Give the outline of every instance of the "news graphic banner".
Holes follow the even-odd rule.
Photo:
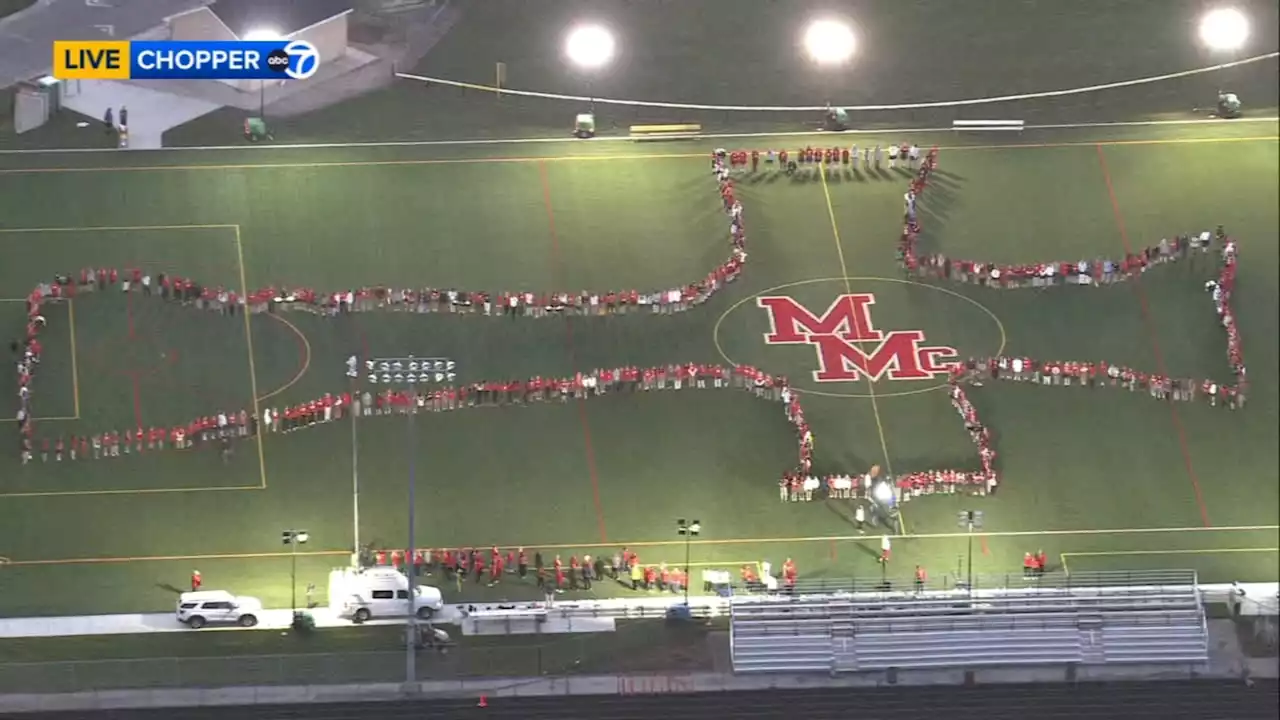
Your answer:
[[[83,79],[134,80],[232,80],[248,79],[271,80],[303,80],[315,75],[320,62],[319,53],[312,43],[299,40],[272,41],[55,41],[53,51],[53,76],[60,80]]]

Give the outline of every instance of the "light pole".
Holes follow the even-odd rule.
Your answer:
[[[296,588],[297,584],[296,575],[296,554],[298,545],[307,543],[309,539],[309,533],[305,530],[286,530],[281,532],[282,543],[290,547],[291,573],[291,610],[294,615],[297,616],[296,599]]]
[[[416,612],[416,579],[412,572],[415,548],[416,476],[417,439],[415,418],[419,408],[418,387],[451,383],[456,379],[456,364],[450,359],[439,357],[421,358],[411,355],[401,357],[376,358],[366,360],[367,379],[370,384],[377,386],[408,388],[412,395],[407,414],[408,478],[409,482],[407,504],[408,543],[405,549],[406,567],[410,569],[407,596],[408,610],[406,628],[406,683],[416,682],[417,617]]]
[[[966,584],[968,592],[972,593],[973,589],[973,533],[975,529],[982,529],[984,516],[982,511],[965,510],[958,513],[958,526],[966,530],[967,538],[967,577]]]
[[[701,528],[700,520],[695,519],[689,522],[680,517],[677,521],[677,533],[685,538],[685,556],[684,571],[686,575],[684,585],[684,603],[687,609],[689,605],[689,587],[692,576],[690,570],[691,540],[700,534]]]
[[[359,358],[355,355],[350,355],[346,362],[346,375],[349,379],[350,393],[353,403],[346,409],[351,415],[351,453],[353,540],[353,565],[359,569],[361,562],[360,526],[359,509],[359,465],[358,442],[358,417],[365,409],[359,398],[359,387],[360,367]]]
[[[249,30],[244,36],[242,40],[253,42],[269,42],[282,40],[283,36],[278,32],[272,29],[266,28],[257,28]],[[259,118],[265,119],[265,79],[259,79],[260,99]]]
[[[589,112],[594,113],[594,100],[591,82],[593,73],[608,64],[614,57],[616,50],[616,43],[613,33],[603,26],[595,24],[585,24],[571,29],[565,40],[565,53],[571,63],[586,73],[585,85],[589,101]]]

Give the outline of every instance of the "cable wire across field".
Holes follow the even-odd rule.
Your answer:
[[[1280,57],[1279,50],[1235,61],[1159,75],[1095,85],[1056,90],[968,99],[877,105],[847,105],[796,106],[762,105],[755,106],[684,103],[608,98],[514,89],[406,73],[394,73],[397,78],[504,95],[609,105],[707,111],[762,112],[810,112],[823,111],[832,106],[838,106],[849,111],[885,111],[959,107],[1068,96],[1156,83],[1220,71]]]

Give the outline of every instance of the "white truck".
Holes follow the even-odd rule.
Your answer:
[[[394,568],[371,568],[361,570],[348,568],[333,570],[330,574],[328,595],[331,609],[339,616],[360,623],[376,618],[406,617],[410,612],[410,595],[412,591],[412,612],[420,619],[427,620],[444,607],[442,593],[436,588],[424,585],[410,586],[409,577]]]

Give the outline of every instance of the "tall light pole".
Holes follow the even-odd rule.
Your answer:
[[[597,24],[578,25],[569,31],[565,41],[565,54],[572,64],[584,72],[586,77],[585,83],[589,100],[589,112],[594,112],[594,100],[591,84],[594,73],[610,63],[616,53],[616,43],[613,33],[605,27]]]
[[[290,547],[291,573],[291,610],[293,615],[297,616],[296,599],[296,589],[297,585],[296,574],[296,554],[298,545],[307,543],[309,539],[309,533],[305,530],[286,530],[281,532],[282,543]]]
[[[254,28],[245,33],[243,40],[254,42],[268,42],[282,40],[283,36],[278,32],[272,29],[266,28]],[[259,118],[265,119],[265,89],[266,79],[259,79],[260,99]]]
[[[358,441],[358,416],[366,410],[359,398],[360,361],[356,355],[350,355],[346,362],[346,375],[349,381],[350,393],[353,402],[346,408],[351,416],[351,431],[350,435],[351,447],[352,505],[353,539],[353,566],[359,568],[361,564],[359,501],[359,464]]]
[[[441,357],[419,357],[410,355],[401,357],[374,358],[366,360],[367,380],[376,387],[392,387],[409,390],[412,396],[407,412],[408,478],[409,482],[407,503],[408,541],[405,549],[406,567],[410,568],[407,597],[408,609],[406,628],[406,683],[416,682],[416,651],[418,631],[416,611],[416,579],[411,572],[415,552],[416,472],[417,439],[415,419],[419,409],[419,390],[425,386],[453,383],[456,378],[456,365],[452,360]]]
[[[958,525],[966,531],[968,548],[967,553],[966,589],[970,594],[973,590],[973,531],[983,527],[984,516],[982,511],[965,510],[958,513]]]
[[[680,517],[677,521],[677,533],[685,538],[685,555],[684,572],[686,576],[684,584],[684,603],[687,609],[689,605],[689,587],[692,575],[690,570],[691,540],[700,534],[701,528],[700,520],[695,519],[689,522]]]

